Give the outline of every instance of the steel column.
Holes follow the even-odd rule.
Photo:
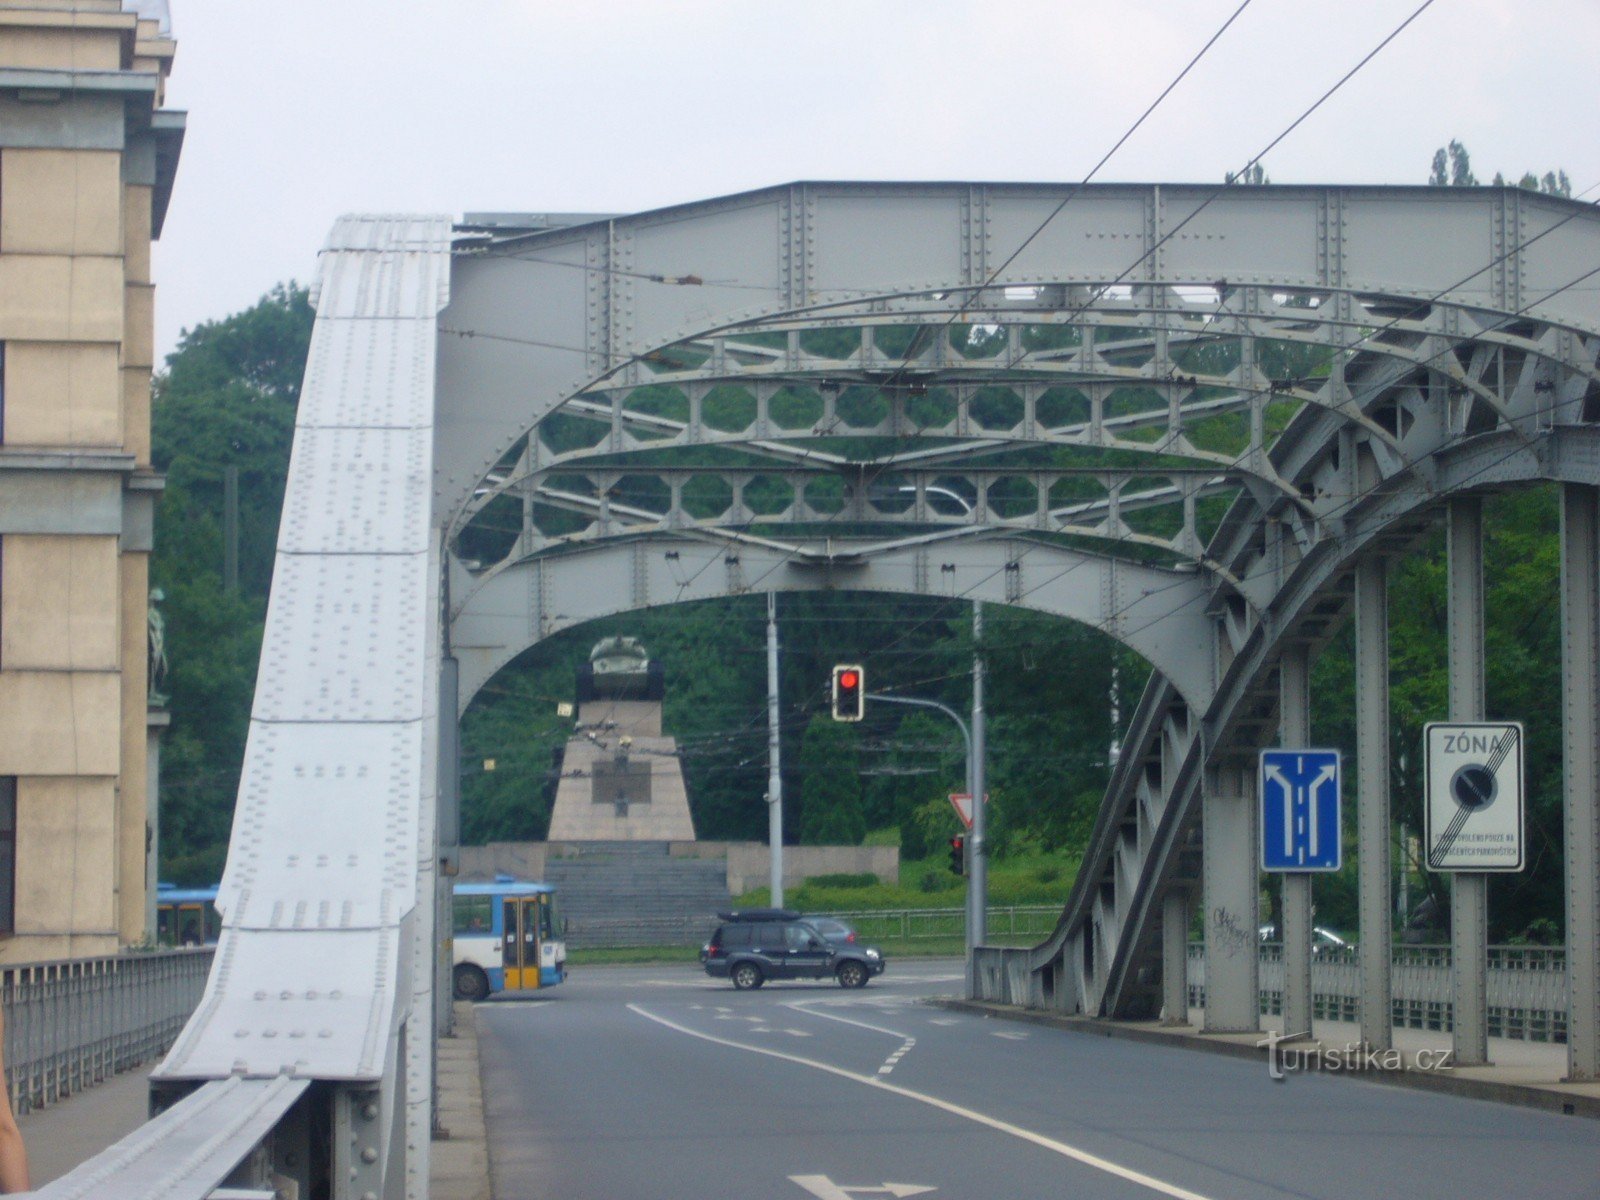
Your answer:
[[[1187,948],[1189,920],[1189,896],[1183,888],[1172,887],[1163,899],[1162,922],[1163,973],[1163,1023],[1170,1025],[1188,1024]]]
[[[1567,962],[1569,991],[1568,1040],[1568,1079],[1600,1080],[1600,663],[1600,487],[1567,483],[1562,490],[1562,661]]]
[[[1387,618],[1387,563],[1375,554],[1362,561],[1355,570],[1356,672],[1355,678],[1358,806],[1357,824],[1360,992],[1358,1010],[1362,1041],[1377,1051],[1392,1046],[1391,959],[1392,952],[1389,763],[1389,664]]]
[[[1257,867],[1258,837],[1254,771],[1225,767],[1216,769],[1208,781],[1203,801],[1205,940],[1205,1002],[1203,1028],[1205,1032],[1256,1031],[1259,1027],[1259,892]]]
[[[1482,721],[1485,716],[1484,681],[1484,597],[1481,499],[1474,495],[1451,499],[1448,510],[1448,636],[1449,718],[1453,721]],[[1457,1066],[1487,1064],[1487,875],[1481,872],[1456,872],[1452,876],[1451,918],[1453,998],[1453,1045]]]
[[[1291,1037],[1312,1032],[1313,999],[1312,978],[1313,902],[1312,875],[1305,873],[1284,873],[1281,878],[1281,929],[1284,976],[1283,1003],[1283,1032]],[[1287,748],[1305,748],[1310,746],[1309,681],[1309,648],[1301,642],[1287,645],[1280,658],[1280,732],[1282,745]]]

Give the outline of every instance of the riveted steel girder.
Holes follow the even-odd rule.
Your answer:
[[[1207,641],[1206,590],[1195,572],[1171,570],[996,533],[883,544],[860,539],[818,539],[789,547],[744,543],[730,545],[678,534],[621,540],[528,558],[474,585],[453,588],[453,649],[461,664],[460,701],[463,711],[477,690],[523,648],[558,631],[604,616],[660,605],[775,590],[842,590],[989,599],[1051,613],[1098,628],[1140,652],[1198,706],[1206,706],[1213,673],[1212,663],[1195,649]]]

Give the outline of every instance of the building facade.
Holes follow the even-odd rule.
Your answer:
[[[146,926],[147,828],[148,558],[160,481],[150,464],[150,390],[153,362],[152,239],[160,233],[183,136],[184,114],[163,110],[164,88],[174,49],[162,4],[95,0],[0,0],[0,963],[93,955],[141,940]]]

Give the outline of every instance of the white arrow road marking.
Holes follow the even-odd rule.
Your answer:
[[[1027,1032],[1013,1031],[991,1031],[992,1036],[1009,1040],[1026,1040],[1029,1036]]]
[[[835,1021],[871,1031],[902,1039],[902,1044],[877,1069],[877,1075],[884,1076],[890,1074],[900,1061],[916,1044],[915,1037],[893,1030],[825,1012],[811,1012],[805,1001],[788,1003],[788,1007],[812,1016]]]
[[[692,1029],[631,1003],[626,1008],[644,1018],[680,1034],[747,1053],[762,1055],[805,1067],[923,1104],[1048,1150],[1097,1170],[1177,1200],[1213,1200],[1205,1195],[1122,1165],[1064,1142],[934,1096],[897,1085],[874,1076],[863,1075],[823,1062],[782,1051],[744,1044]]]
[[[921,1195],[935,1191],[935,1187],[887,1182],[879,1186],[850,1186],[838,1185],[825,1175],[799,1175],[787,1177],[819,1200],[850,1200],[851,1196],[883,1195],[899,1198]]]

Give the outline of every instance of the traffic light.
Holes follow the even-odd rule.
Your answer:
[[[963,835],[957,835],[950,838],[950,870],[959,876],[965,874],[965,839]]]
[[[864,717],[865,692],[864,670],[858,665],[835,665],[832,672],[832,716],[835,721],[857,722]]]

